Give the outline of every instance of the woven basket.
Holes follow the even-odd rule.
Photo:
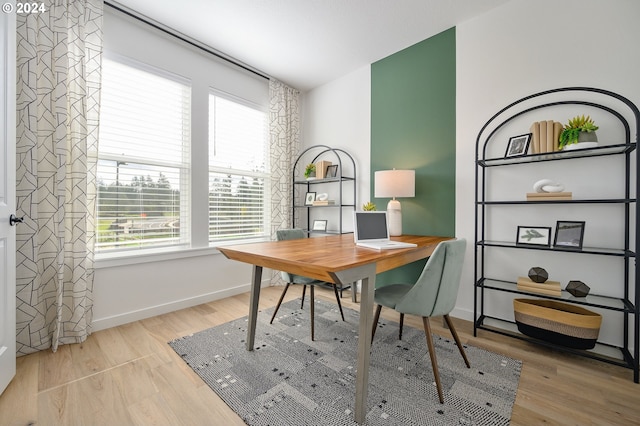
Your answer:
[[[526,335],[567,347],[578,349],[590,349],[594,347],[598,337],[602,319],[601,315],[578,306],[550,300],[526,299],[514,299],[514,306],[515,320],[520,332]]]

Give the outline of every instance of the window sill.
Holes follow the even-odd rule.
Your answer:
[[[251,243],[267,241],[267,238],[254,238],[256,239],[228,241],[213,243],[210,246],[197,248],[189,247],[175,247],[156,248],[123,252],[103,253],[95,255],[94,269],[100,269],[121,266],[181,259],[194,257],[216,255],[221,254],[217,248],[218,246],[247,244]]]

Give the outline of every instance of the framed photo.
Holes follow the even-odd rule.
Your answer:
[[[327,220],[314,220],[312,230],[315,231],[326,231],[327,227]]]
[[[551,227],[517,226],[517,234],[516,245],[520,245],[543,246],[549,247],[551,238]]]
[[[515,136],[510,138],[506,150],[505,157],[509,157],[520,156],[526,155],[530,142],[533,133],[528,133],[523,135]]]
[[[582,249],[585,224],[585,221],[557,221],[554,243],[554,247],[560,247],[573,248],[578,250]]]
[[[316,192],[307,192],[305,196],[305,200],[304,205],[307,206],[312,206],[316,198]]]
[[[330,165],[328,166],[327,167],[325,177],[328,178],[332,178],[337,177],[338,165]]]

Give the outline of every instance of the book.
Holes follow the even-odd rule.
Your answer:
[[[559,138],[561,133],[563,129],[563,125],[562,124],[558,122],[554,122],[553,125],[553,133],[554,147],[553,151],[559,151]]]
[[[327,167],[333,164],[330,161],[322,160],[315,163],[316,167],[316,178],[321,179],[327,178],[326,177]]]
[[[545,192],[541,193],[536,192],[532,193],[527,193],[526,196],[527,201],[533,201],[554,200],[572,200],[572,192]]]
[[[527,277],[518,277],[517,284],[517,289],[523,291],[531,292],[553,296],[561,296],[561,287],[560,282],[547,280],[543,283],[537,283],[533,281]]]
[[[538,153],[543,153],[547,152],[547,122],[545,121],[540,121],[539,124],[539,140]]]
[[[531,286],[535,287],[537,286],[544,287],[552,289],[561,289],[561,282],[548,280],[543,283],[538,283],[534,281],[527,277],[518,277],[517,282],[518,285]]]
[[[518,290],[523,291],[541,294],[560,297],[562,293],[560,289],[556,290],[552,289],[541,288],[539,287],[525,286],[518,284],[517,287]]]
[[[551,152],[555,151],[555,144],[556,146],[558,142],[554,143],[554,121],[552,120],[547,120],[547,128],[546,143],[546,147],[545,151],[547,152]]]
[[[540,137],[539,133],[540,131],[540,127],[538,122],[534,122],[529,130],[532,134],[531,154],[536,154],[540,152],[539,149]]]
[[[316,200],[311,204],[314,206],[319,206],[334,205],[336,201],[332,200]]]

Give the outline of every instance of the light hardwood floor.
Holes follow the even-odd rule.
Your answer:
[[[0,398],[0,425],[241,425],[245,424],[198,377],[166,343],[170,340],[248,315],[248,293],[94,333],[84,344],[61,346],[57,352],[45,351],[17,358],[17,375]],[[640,385],[633,383],[631,370],[561,353],[514,339],[482,331],[474,339],[470,322],[454,319],[460,338],[464,342],[524,361],[511,425],[640,425]],[[263,288],[260,300],[260,308],[274,306],[283,287]],[[451,336],[442,326],[442,321],[432,321],[433,332],[446,336]],[[302,287],[294,285],[288,293],[286,300],[299,298]],[[328,301],[335,301],[332,290],[320,290],[315,293]],[[405,325],[421,328],[419,318],[407,316]],[[342,301],[344,306],[356,309],[347,290]],[[391,310],[384,309],[382,316],[398,321]]]

